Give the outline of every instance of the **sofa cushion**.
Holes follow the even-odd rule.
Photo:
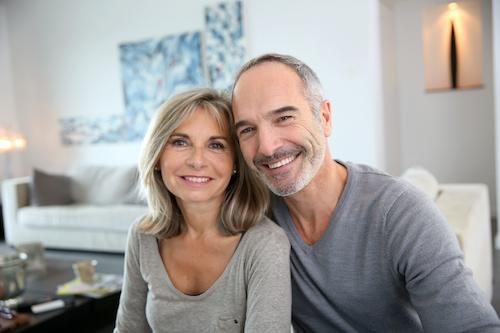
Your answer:
[[[70,173],[72,180],[72,195],[77,203],[96,205],[108,205],[128,203],[132,203],[137,196],[136,187],[138,175],[137,170],[135,166],[122,166],[118,167],[104,166],[79,166]]]
[[[23,207],[18,212],[18,222],[24,226],[44,228],[52,228],[60,230],[66,228],[88,230],[115,231],[126,232],[132,223],[139,218],[147,213],[147,207],[140,205],[120,205],[100,206],[82,205],[74,204],[76,205],[58,206],[34,207]]]
[[[401,177],[403,179],[410,183],[422,191],[426,194],[433,200],[435,200],[438,194],[439,190],[439,186],[438,182],[434,176],[427,170],[423,168],[419,167],[413,167],[406,170]]]
[[[62,205],[66,205],[74,202],[71,191],[71,180],[68,176],[51,174],[47,173],[35,168],[33,172],[32,181],[30,185],[31,199],[31,204],[35,206]]]

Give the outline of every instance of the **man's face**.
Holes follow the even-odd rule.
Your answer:
[[[324,161],[327,147],[326,138],[330,133],[330,105],[328,101],[322,103],[319,117],[315,117],[303,92],[303,83],[299,77],[293,70],[282,64],[274,62],[266,62],[258,65],[245,72],[239,79],[235,87],[233,95],[233,107],[236,129],[242,153],[248,165],[256,171],[271,190],[279,196],[287,196],[292,195],[303,189],[314,177]]]

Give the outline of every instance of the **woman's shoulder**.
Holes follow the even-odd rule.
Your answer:
[[[130,225],[128,233],[129,242],[140,244],[146,243],[149,242],[156,241],[156,237],[154,235],[144,232],[141,228],[141,224],[147,217],[148,216],[143,216],[137,219]]]
[[[251,228],[244,234],[241,245],[243,245],[239,255],[244,256],[244,266],[247,277],[255,276],[254,272],[268,272],[268,268],[276,269],[288,266],[290,251],[290,244],[285,233],[281,228],[268,218],[263,218],[261,222]]]
[[[257,224],[252,227],[246,232],[244,237],[247,238],[249,242],[254,243],[259,243],[259,244],[271,242],[276,244],[278,246],[289,246],[289,242],[286,234],[283,229],[274,222],[267,217],[263,217],[261,221]]]

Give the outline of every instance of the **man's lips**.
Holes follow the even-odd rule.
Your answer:
[[[281,153],[279,157],[275,155],[272,157],[266,157],[260,158],[256,160],[255,165],[271,172],[281,172],[280,170],[294,162],[298,156],[303,152],[298,150],[285,154]]]
[[[255,157],[253,162],[256,167],[265,167],[266,169],[273,170],[287,165],[293,162],[301,153],[305,152],[305,149],[300,146],[296,145],[291,147],[282,147],[276,150],[273,154],[269,156],[261,155],[260,154]]]
[[[294,156],[290,156],[274,162],[266,164],[269,169],[274,169],[287,165],[293,161],[295,160],[298,155],[298,154]],[[265,163],[264,165],[266,165]]]

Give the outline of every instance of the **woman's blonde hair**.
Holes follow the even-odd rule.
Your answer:
[[[233,127],[233,118],[229,100],[213,89],[203,88],[182,93],[175,96],[160,106],[150,124],[142,146],[138,167],[142,193],[146,195],[150,213],[138,224],[138,230],[143,233],[152,234],[160,238],[169,238],[180,234],[185,228],[183,216],[177,204],[175,196],[165,187],[161,173],[157,167],[166,143],[172,133],[188,117],[200,108],[209,112],[216,120],[222,129],[229,129],[230,136],[229,140],[234,149],[234,156],[236,173],[232,177],[226,189],[224,199],[219,217],[219,225],[224,234],[232,235],[245,231],[260,221],[268,208],[269,200],[269,194],[267,189],[254,172],[248,168],[243,159]]]

